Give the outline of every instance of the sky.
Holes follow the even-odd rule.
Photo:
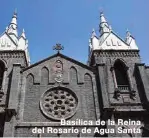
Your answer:
[[[127,29],[131,32],[132,36],[136,39],[136,42],[140,50],[140,54],[142,58],[143,63],[149,64],[149,0],[0,0],[0,33],[3,33],[6,27],[10,23],[14,10],[17,9],[18,19],[18,30],[20,35],[24,27],[29,44],[29,50],[32,64],[52,55],[57,52],[53,50],[53,46],[57,43],[61,43],[64,47],[63,54],[81,62],[87,63],[88,55],[88,41],[91,35],[92,29],[94,28],[98,36],[99,35],[100,11],[102,10],[108,22],[112,27],[112,30],[119,36],[123,39],[125,39]]]

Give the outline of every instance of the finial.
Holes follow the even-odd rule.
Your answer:
[[[12,19],[8,27],[7,33],[11,35],[11,36],[14,35],[17,37],[14,39],[17,39],[18,35],[17,26],[17,14],[15,9],[13,16],[12,15]],[[17,41],[17,40],[13,40],[16,41]]]
[[[26,45],[28,45],[28,39],[26,39]]]
[[[15,8],[14,13],[14,15],[17,15],[17,8]]]
[[[103,8],[101,6],[99,10],[100,11],[100,15],[103,14]]]
[[[21,35],[21,38],[22,36],[25,40],[26,39],[24,27]]]
[[[106,19],[105,18],[103,12],[100,12],[100,23],[107,23]]]
[[[18,25],[17,24],[17,13],[16,8],[12,17],[12,20],[10,24]]]
[[[58,54],[60,50],[64,50],[64,48],[61,44],[57,43],[54,47],[53,45],[53,50],[57,50]]]
[[[5,30],[7,33],[8,27],[8,26],[6,26]]]
[[[130,32],[129,31],[129,29],[127,27],[126,33]]]
[[[100,10],[100,16],[103,16],[104,15],[102,10],[101,12]]]
[[[101,36],[103,33],[107,33],[111,32],[111,27],[109,27],[108,23],[105,18],[103,12],[101,12],[100,14],[100,18],[99,31]]]
[[[126,36],[125,41],[128,45],[130,42],[130,37],[131,35],[127,27]]]
[[[127,27],[126,36],[126,37],[130,37],[131,35],[129,29]]]
[[[17,18],[17,8],[16,10],[15,8],[14,13],[12,18]]]
[[[96,37],[95,29],[93,27],[92,32],[92,37],[91,35],[92,39],[95,35]]]

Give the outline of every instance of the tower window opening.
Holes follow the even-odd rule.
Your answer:
[[[114,65],[115,74],[117,83],[117,87],[121,90],[129,90],[129,82],[127,72],[127,66],[126,68],[125,64],[120,61],[116,61]]]

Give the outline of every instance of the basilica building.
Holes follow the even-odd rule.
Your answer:
[[[149,67],[142,63],[137,44],[134,38],[128,30],[125,39],[119,37],[108,23],[102,12],[100,14],[99,35],[98,37],[93,29],[87,48],[89,49],[89,56],[85,58],[88,62],[84,64],[61,53],[63,46],[60,44],[56,44],[54,48],[57,52],[57,53],[39,61],[34,64],[30,64],[30,58],[28,48],[28,41],[24,29],[20,35],[18,35],[17,13],[14,12],[11,22],[0,36],[0,136],[3,137],[102,137],[100,136],[109,137],[140,137],[149,136]],[[105,125],[85,123],[84,122],[91,122],[104,121]],[[90,132],[83,133],[81,129],[88,128]],[[62,118],[69,123],[62,125],[61,122]],[[109,122],[113,122],[114,123],[110,125]]]

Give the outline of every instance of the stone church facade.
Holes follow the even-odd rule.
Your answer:
[[[0,136],[9,137],[63,137],[67,136],[78,137],[82,137],[86,136],[91,137],[110,136],[117,137],[128,136],[126,137],[149,136],[149,67],[142,63],[138,48],[134,38],[127,30],[127,35],[125,41],[116,34],[114,32],[104,17],[103,13],[100,14],[100,22],[99,27],[100,37],[96,36],[94,29],[89,40],[89,55],[87,65],[73,59],[62,54],[58,51],[57,54],[53,55],[34,64],[30,65],[30,59],[28,49],[28,41],[23,30],[22,34],[18,37],[17,24],[17,13],[14,13],[12,20],[0,37]],[[82,125],[69,126],[61,126],[59,121],[63,118],[69,121],[71,121],[79,119],[96,121],[100,119],[105,121],[107,123],[108,119],[115,121],[116,124],[111,126],[107,125],[97,127],[100,129],[117,129],[119,126],[117,122],[118,119],[141,121],[141,125],[126,125],[120,126],[124,129],[140,129],[141,133],[136,133],[120,134],[116,132],[108,134],[93,133],[96,126],[86,126],[93,131],[91,133],[85,134],[81,133],[81,129],[86,127]],[[33,133],[33,129],[37,128],[38,130],[49,127],[58,129],[59,128],[77,128],[80,132],[71,134],[59,133],[51,133],[43,132]],[[61,45],[57,44],[55,48],[60,50]]]

